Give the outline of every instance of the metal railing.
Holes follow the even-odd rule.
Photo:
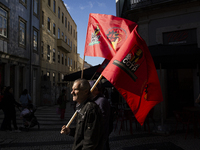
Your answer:
[[[174,1],[175,0],[127,0],[127,7],[129,10],[131,9],[135,9],[151,6],[152,5],[161,4]]]

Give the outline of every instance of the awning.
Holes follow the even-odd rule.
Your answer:
[[[83,74],[83,78],[88,80],[92,79],[96,79],[98,78],[100,74],[95,72],[97,71],[97,69],[101,66],[99,65],[95,65],[97,66],[93,66],[89,68],[85,69],[84,68]],[[77,79],[81,78],[82,71],[77,71],[79,72],[75,72],[71,74],[65,75],[63,81],[73,81]]]

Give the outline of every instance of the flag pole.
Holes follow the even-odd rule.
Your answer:
[[[68,128],[75,118],[77,114],[78,110],[77,112],[77,109],[69,121],[66,126],[66,128]],[[102,74],[101,74],[95,83],[90,90],[92,92],[97,85],[100,81],[103,76]]]
[[[82,71],[81,75],[81,79],[83,79],[83,75],[84,65],[85,60],[85,56],[84,54],[83,60]]]

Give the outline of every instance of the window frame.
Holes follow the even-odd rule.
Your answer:
[[[27,0],[19,0],[19,4],[20,2],[26,9],[27,7]]]
[[[56,2],[57,1],[53,0],[53,12],[56,13]]]
[[[65,17],[65,26],[67,29],[67,17]]]
[[[51,20],[48,16],[47,23],[47,28],[50,32],[51,30]]]
[[[38,0],[34,0],[33,3],[33,13],[38,19],[39,15],[39,4]],[[37,12],[35,12],[35,2],[37,2],[37,6],[36,9],[37,7]]]
[[[50,45],[47,45],[47,60],[50,60],[50,52],[51,50]]]
[[[65,54],[65,66],[67,66],[67,56]]]
[[[58,28],[58,39],[60,39],[60,28]]]
[[[9,23],[9,13],[8,9],[4,8],[6,7],[0,6],[0,10],[1,8],[3,12],[4,10],[6,14],[6,16],[0,16],[1,17],[4,19],[2,20],[6,19],[6,26],[5,24],[6,28],[6,33],[5,31],[6,35],[3,34],[4,31],[3,30],[1,35],[0,33],[0,37],[4,39],[8,39],[8,35],[10,35],[8,33],[9,29],[8,31]],[[3,25],[2,26],[3,28]]]
[[[51,7],[51,0],[48,0],[48,6]]]
[[[70,22],[68,20],[68,31],[70,31]]]
[[[64,13],[62,11],[62,22],[64,25]]]
[[[56,25],[57,24],[53,23],[53,35],[57,34],[56,33]]]
[[[60,20],[60,7],[58,7],[58,17]]]
[[[18,41],[19,47],[26,48],[26,35],[27,31],[26,33],[27,26],[26,28],[27,24],[27,21],[23,19],[23,18],[19,16],[19,20],[18,31],[19,29],[18,34],[19,32],[18,37]],[[20,37],[23,35],[20,34],[21,32],[20,33],[21,29],[21,23],[25,24],[24,25],[24,44],[21,42]]]
[[[38,52],[38,44],[39,34],[39,30],[37,28],[33,27],[33,50],[36,52]],[[34,32],[38,33],[37,34],[37,45],[35,50],[34,43],[35,37]]]
[[[60,63],[60,51],[58,51],[58,63]]]
[[[53,57],[52,55],[53,59],[52,59],[54,63],[56,59],[56,54],[55,56],[56,51],[54,47],[53,50]]]
[[[61,60],[62,66],[64,63],[64,54],[62,53]]]

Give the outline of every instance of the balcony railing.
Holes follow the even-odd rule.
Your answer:
[[[66,52],[67,53],[71,53],[71,47],[65,42],[61,39],[57,39],[57,47]]]
[[[142,8],[151,6],[156,5],[162,4],[165,3],[172,2],[175,0],[129,0],[125,1],[127,2],[126,6],[127,4],[127,9],[129,10]]]

